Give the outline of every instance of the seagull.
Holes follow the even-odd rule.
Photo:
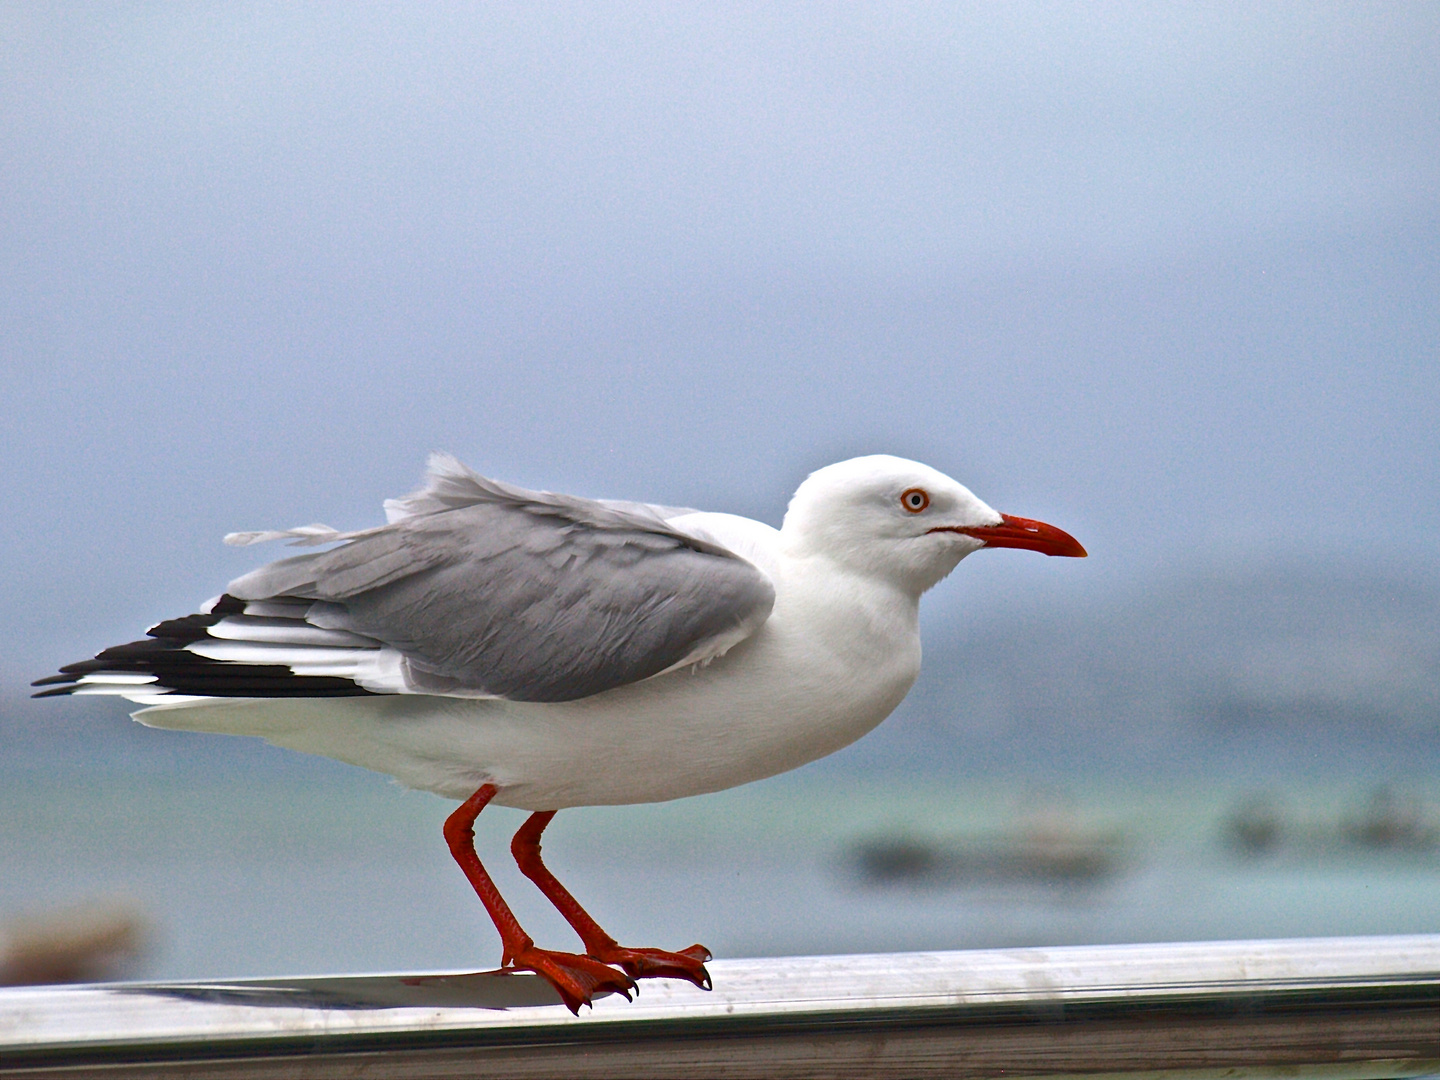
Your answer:
[[[886,455],[864,456],[818,469],[794,493],[780,529],[736,515],[527,490],[483,477],[447,454],[434,454],[420,490],[385,503],[387,524],[346,533],[322,525],[228,535],[230,545],[283,539],[325,549],[281,559],[241,576],[196,613],[157,623],[142,640],[112,647],[38,682],[38,695],[117,695],[146,707],[133,716],[150,727],[247,735],[388,774],[404,785],[462,802],[443,825],[446,842],[502,937],[502,968],[533,971],[549,981],[572,1013],[601,993],[630,994],[639,978],[677,978],[710,988],[703,945],[673,951],[619,946],[552,875],[541,859],[541,835],[558,810],[578,806],[657,802],[721,790],[784,772],[837,751],[876,727],[904,698],[921,669],[918,600],[968,555],[984,548],[1015,548],[1074,558],[1087,555],[1076,539],[1049,524],[998,513],[957,482],[926,465]],[[510,845],[520,869],[559,910],[584,943],[581,955],[540,948],[522,928],[475,853],[474,821],[489,803],[532,811]]]

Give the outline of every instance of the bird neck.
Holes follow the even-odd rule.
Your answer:
[[[812,627],[825,627],[827,635],[854,636],[874,643],[878,639],[894,640],[918,635],[918,594],[889,575],[837,560],[829,553],[812,551],[787,558],[781,582],[777,582],[777,605],[802,615]]]

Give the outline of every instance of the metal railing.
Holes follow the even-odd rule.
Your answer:
[[[1126,1076],[1382,1078],[1440,1073],[1440,935],[1112,946],[715,961],[713,993],[670,981],[647,981],[635,1003],[611,996],[573,1018],[538,977],[505,973],[394,975],[15,988],[0,991],[0,1076],[345,1077],[861,1077]]]

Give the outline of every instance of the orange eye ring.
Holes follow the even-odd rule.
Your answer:
[[[908,512],[915,514],[923,512],[930,504],[930,495],[922,488],[910,488],[903,492],[900,497],[901,506]]]

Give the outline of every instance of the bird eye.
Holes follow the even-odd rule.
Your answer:
[[[919,513],[925,510],[930,504],[930,497],[925,490],[918,488],[911,488],[902,493],[901,498],[902,505],[908,512]]]

